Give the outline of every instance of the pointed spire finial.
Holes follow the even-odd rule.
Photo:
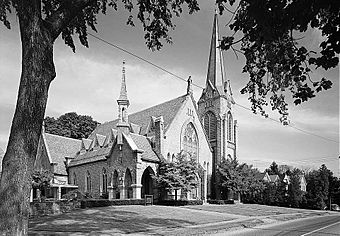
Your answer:
[[[207,81],[207,85],[210,84],[212,85],[214,89],[221,86],[223,88],[225,80],[225,71],[224,67],[222,51],[220,47],[219,46],[220,42],[219,41],[219,34],[218,23],[217,8],[216,6],[215,11],[213,23],[213,30],[211,38],[210,50],[208,66]]]
[[[122,74],[125,75],[125,60],[123,60]]]
[[[120,95],[117,101],[118,101],[119,104],[119,100],[121,102],[129,103],[129,101],[127,95],[126,83],[125,72],[125,60],[123,61],[122,74],[122,81],[121,86]]]
[[[190,75],[187,81],[187,95],[192,95],[193,93],[192,84],[192,80]]]

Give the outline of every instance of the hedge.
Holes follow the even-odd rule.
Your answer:
[[[201,200],[188,200],[183,199],[179,200],[162,200],[158,201],[158,205],[173,206],[177,206],[194,205],[202,205],[203,203],[203,201]]]
[[[234,204],[234,200],[221,200],[212,199],[208,200],[208,203],[211,204],[216,204],[220,205],[227,204]]]
[[[81,200],[81,208],[103,207],[108,206],[130,205],[143,205],[145,204],[145,200],[143,199],[115,199],[111,200],[105,199],[84,199],[86,200]]]

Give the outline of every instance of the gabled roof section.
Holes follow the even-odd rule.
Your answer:
[[[70,167],[84,164],[99,161],[104,161],[108,158],[105,157],[108,156],[112,147],[113,146],[107,146],[109,147],[101,148],[91,151],[85,153],[79,154],[72,160],[70,162],[68,166]]]
[[[275,174],[276,175],[269,175],[271,183],[272,182],[276,182],[280,180],[279,176]]]
[[[142,160],[147,161],[156,162],[160,162],[160,160],[156,154],[153,150],[150,143],[147,138],[147,137],[139,135],[134,134],[130,134],[131,137],[134,142],[138,148],[138,149],[143,150],[142,156]]]
[[[106,139],[106,136],[98,134],[96,134],[96,139],[99,146],[102,147],[103,146]]]
[[[83,137],[82,141],[82,145],[81,149],[85,149],[86,151],[89,150],[90,147],[93,141],[90,139],[84,139]]]
[[[149,124],[150,120],[152,116],[156,117],[163,116],[164,120],[165,131],[174,118],[182,105],[186,99],[186,95],[183,95],[174,99],[135,113],[129,115],[129,122],[140,127],[139,135],[144,135],[148,132],[147,128]],[[96,135],[94,134],[108,135],[111,129],[116,129],[118,121],[118,119],[112,121],[104,123],[98,126],[92,133],[89,137],[91,139]]]
[[[80,140],[69,138],[51,134],[45,133],[43,135],[46,142],[45,144],[51,159],[51,164],[56,163],[54,170],[54,173],[57,174],[63,175],[67,175],[66,168],[64,163],[65,159],[65,157],[70,157],[75,156],[80,149],[81,149],[81,145],[82,141]]]

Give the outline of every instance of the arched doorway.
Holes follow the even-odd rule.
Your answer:
[[[132,185],[131,187],[132,183],[132,177],[131,173],[129,169],[126,170],[126,171],[124,180],[126,192],[126,198],[128,199],[133,198],[133,194]]]
[[[143,199],[145,195],[153,195],[154,193],[154,180],[152,179],[152,175],[154,175],[154,172],[152,168],[150,167],[149,167],[145,169],[143,173],[141,183],[142,183],[141,196]]]
[[[113,196],[114,196],[115,199],[120,199],[119,185],[119,178],[117,170],[115,170],[112,177],[112,184],[114,192]]]

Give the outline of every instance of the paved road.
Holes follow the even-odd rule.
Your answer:
[[[309,218],[292,221],[279,224],[262,226],[236,231],[232,233],[230,232],[226,235],[234,236],[327,236],[340,235],[340,214],[335,214],[337,215],[320,216]],[[221,233],[219,235],[225,235]]]

